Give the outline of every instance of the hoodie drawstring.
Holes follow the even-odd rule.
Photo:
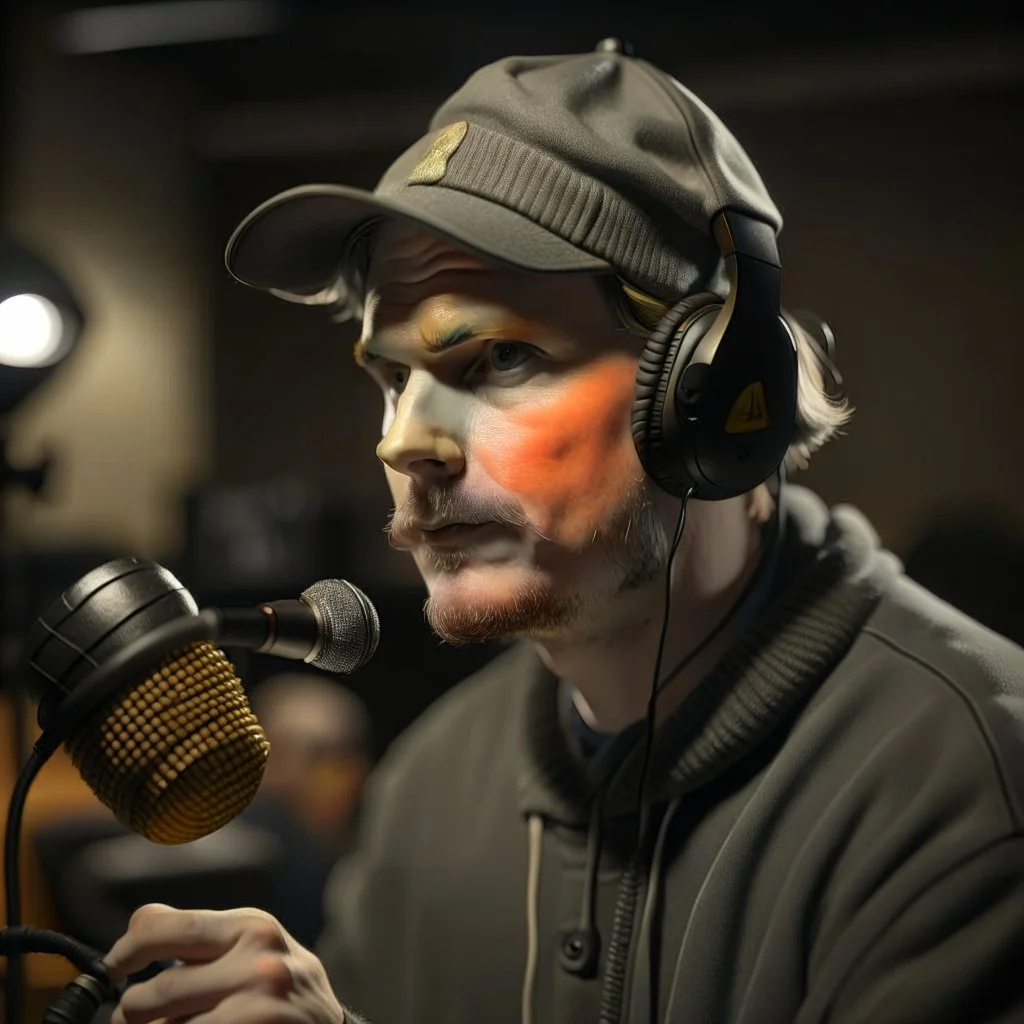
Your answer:
[[[600,937],[594,922],[597,885],[601,851],[603,790],[596,795],[591,811],[588,832],[585,869],[580,914],[576,927],[562,934],[560,961],[564,970],[585,978],[596,976],[600,950]]]
[[[528,861],[526,907],[527,941],[527,952],[522,991],[521,1018],[522,1024],[532,1024],[534,993],[537,969],[539,940],[538,929],[540,876],[544,824],[542,817],[532,813],[528,818]]]
[[[603,791],[596,796],[592,809],[588,831],[585,871],[580,916],[577,927],[562,935],[561,956],[562,966],[568,971],[590,978],[596,973],[600,939],[594,923],[597,877],[600,863]],[[541,814],[530,814],[527,819],[528,837],[527,903],[526,907],[527,951],[522,991],[521,1024],[532,1024],[534,999],[539,950],[539,897],[544,823]]]

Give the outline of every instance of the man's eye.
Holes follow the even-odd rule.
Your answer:
[[[489,353],[489,361],[491,368],[500,372],[513,370],[518,368],[530,359],[532,354],[531,350],[523,344],[511,342],[499,342],[492,346]]]

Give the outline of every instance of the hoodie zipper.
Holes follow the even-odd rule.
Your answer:
[[[649,858],[645,856],[651,831],[651,821],[646,822],[638,848],[629,861],[620,885],[607,961],[600,1009],[599,1024],[622,1024],[625,1010],[647,1024],[651,1024],[657,1017],[656,949],[664,851],[671,825],[683,801],[677,797],[670,802],[661,815],[654,844]],[[636,943],[633,994],[641,997],[635,1012],[627,1006],[626,994],[628,970],[640,894],[646,882],[647,894],[640,922],[640,933]]]
[[[643,884],[643,855],[638,849],[628,863],[621,882],[613,922],[612,935],[609,943],[605,971],[605,978],[601,999],[599,1024],[621,1024],[626,988],[626,979],[630,949],[639,894]]]

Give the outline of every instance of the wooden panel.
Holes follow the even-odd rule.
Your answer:
[[[100,803],[81,779],[61,748],[42,770],[30,790],[24,813],[21,842],[22,891],[22,923],[61,931],[61,923],[57,920],[49,890],[34,852],[33,837],[41,827],[66,816],[94,814],[108,818],[111,812]],[[4,802],[3,819],[6,824],[9,801],[16,778],[11,700],[4,696],[0,701],[0,743],[5,754],[0,760],[0,789]],[[57,957],[33,955],[28,958],[27,979],[31,990],[60,988],[79,973],[69,964]],[[0,885],[0,907],[6,922],[6,898]],[[29,734],[34,739],[39,733],[32,720]],[[0,974],[5,970],[5,961],[0,957]]]

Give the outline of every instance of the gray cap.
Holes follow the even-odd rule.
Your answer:
[[[429,132],[394,161],[373,192],[334,184],[305,185],[280,193],[253,210],[232,234],[225,257],[229,271],[241,282],[297,301],[341,304],[358,313],[370,229],[384,218],[408,221],[487,259],[522,269],[541,272],[612,272],[667,302],[716,286],[721,258],[711,233],[711,218],[723,208],[737,209],[780,229],[782,220],[750,158],[715,114],[674,78],[646,62],[623,54],[614,41],[605,41],[592,53],[558,56],[509,57],[478,70],[434,113]]]

